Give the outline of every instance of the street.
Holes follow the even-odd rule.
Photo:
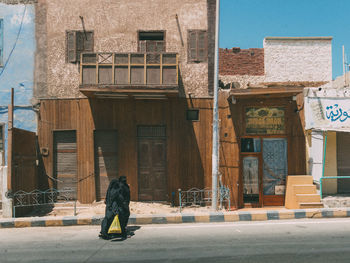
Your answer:
[[[217,262],[319,262],[350,262],[350,219],[345,219],[321,219],[297,220],[224,223],[161,225],[129,226],[132,235],[126,241],[114,240],[102,240],[97,237],[100,230],[98,226],[52,227],[5,229],[0,229],[0,263],[13,262]]]

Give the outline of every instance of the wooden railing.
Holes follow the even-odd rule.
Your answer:
[[[178,86],[178,54],[174,53],[82,53],[80,63],[80,85],[119,85],[123,86],[127,85],[144,86]]]

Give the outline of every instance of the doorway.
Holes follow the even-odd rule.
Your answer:
[[[138,195],[140,201],[165,201],[168,199],[167,190],[167,180],[166,157],[166,131],[164,126],[139,126],[137,134],[138,134]]]
[[[257,138],[241,138],[241,154],[242,166],[241,173],[242,193],[241,198],[244,207],[257,207],[273,205],[283,205],[284,201],[286,180],[288,166],[287,153],[287,138],[255,137]]]

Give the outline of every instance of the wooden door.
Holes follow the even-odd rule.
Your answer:
[[[59,191],[65,188],[69,188],[75,190],[75,197],[76,199],[77,185],[77,152],[76,135],[76,131],[54,131],[54,178],[57,180],[54,185]]]
[[[350,164],[349,160],[350,156],[350,133],[341,132],[337,132],[337,172],[338,176],[350,176]],[[338,186],[338,193],[350,193],[350,179],[338,179],[337,188]]]
[[[96,195],[97,200],[105,199],[106,194],[109,184],[112,179],[117,178],[118,173],[117,171],[118,166],[117,143],[117,130],[96,130],[94,133],[94,143],[95,165],[95,173]]]
[[[154,134],[156,136],[144,137],[138,137],[138,179],[139,201],[167,201],[167,182],[166,159],[166,141],[165,137]]]

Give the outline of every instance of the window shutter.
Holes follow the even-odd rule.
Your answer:
[[[196,31],[188,31],[188,60],[191,61],[196,61],[197,59],[197,35]]]
[[[206,31],[198,31],[197,46],[197,57],[198,61],[206,61],[207,53],[207,36]]]
[[[93,52],[93,32],[86,32],[86,35],[84,35],[84,51],[89,52]]]
[[[67,31],[66,35],[67,41],[67,61],[72,63],[76,62],[77,58],[76,45],[76,32],[74,31]]]

